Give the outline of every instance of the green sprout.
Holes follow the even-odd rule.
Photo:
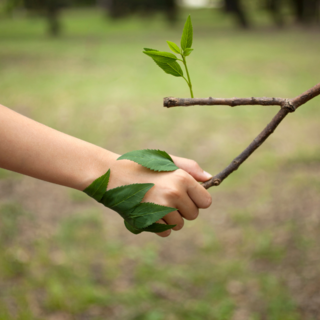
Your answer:
[[[157,65],[167,73],[172,75],[176,77],[180,77],[184,78],[187,83],[190,90],[191,97],[194,98],[193,90],[190,76],[189,71],[187,66],[186,57],[190,55],[193,50],[192,48],[193,38],[193,28],[191,20],[191,16],[189,15],[185,24],[181,40],[181,48],[176,44],[174,42],[168,41],[167,42],[171,50],[176,54],[180,54],[182,59],[179,59],[176,55],[169,52],[164,52],[149,48],[144,48],[143,53],[151,57]],[[182,62],[185,68],[187,77],[185,77],[183,71],[181,67],[177,61]]]

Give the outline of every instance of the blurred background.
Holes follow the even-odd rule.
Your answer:
[[[39,320],[127,319],[132,320],[313,320],[320,319],[320,98],[317,97],[288,117],[264,145],[236,172],[217,188],[210,189],[213,199],[212,208],[202,211],[197,221],[186,222],[184,229],[163,240],[152,234],[131,235],[124,227],[122,219],[115,213],[99,205],[82,193],[6,171],[0,169],[0,320]],[[234,108],[216,106],[164,109],[161,101],[165,96],[189,97],[189,91],[183,80],[167,75],[142,53],[143,46],[167,51],[166,39],[179,43],[186,16],[191,13],[194,27],[194,51],[188,59],[196,97],[243,97],[260,96],[295,97],[319,82],[320,28],[318,0],[231,0],[220,1],[208,0],[163,1],[131,0],[0,0],[0,82],[1,104],[51,127],[121,154],[131,150],[148,148],[165,150],[171,154],[195,159],[207,171],[216,175],[252,141],[278,111],[278,107],[247,106]]]

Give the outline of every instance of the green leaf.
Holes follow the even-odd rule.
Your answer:
[[[130,223],[130,224],[136,228],[141,229],[145,228],[151,225],[161,219],[166,215],[171,212],[175,211],[178,209],[163,206],[152,203],[140,203],[134,210],[127,219]]]
[[[117,212],[126,220],[136,206],[139,205],[145,195],[155,184],[149,183],[144,184],[133,184],[112,189],[106,192],[104,196],[101,201],[105,206],[110,208]]]
[[[144,51],[154,51],[158,52],[159,50],[148,48],[144,48]]]
[[[176,53],[180,54],[181,52],[180,48],[173,42],[169,41],[167,41],[168,44],[171,50]]]
[[[134,234],[139,234],[144,231],[148,232],[159,233],[166,231],[175,227],[177,225],[170,225],[155,223],[150,226],[146,228],[140,229],[134,227],[129,223],[126,221],[124,221],[124,223],[127,229]]]
[[[88,195],[93,198],[97,201],[100,202],[104,195],[107,189],[108,184],[110,175],[110,168],[107,173],[102,176],[94,181],[94,182],[83,191],[84,192]]]
[[[176,61],[174,61],[170,63],[161,63],[154,60],[157,65],[166,73],[172,75],[176,77],[182,77],[183,75],[183,71],[180,66]]]
[[[156,61],[162,63],[169,63],[177,60],[178,58],[173,54],[168,52],[152,51],[144,51],[143,53],[149,56]]]
[[[143,229],[143,231],[153,232],[154,233],[158,233],[166,231],[175,227],[177,225],[169,225],[163,224],[155,223],[150,226],[146,228]]]
[[[185,24],[181,40],[181,48],[184,50],[192,47],[193,39],[193,28],[191,20],[191,16],[189,15]]]
[[[188,48],[186,50],[185,48],[183,55],[185,56],[189,56],[192,52],[194,49]]]
[[[145,230],[139,229],[138,229],[134,227],[128,222],[125,220],[124,222],[125,226],[128,230],[134,234],[139,234]]]
[[[174,163],[172,159],[166,152],[158,150],[152,150],[146,149],[148,150],[142,150],[132,151],[121,156],[116,160],[122,160],[124,159],[133,161],[151,170],[156,171],[174,171],[179,169]]]

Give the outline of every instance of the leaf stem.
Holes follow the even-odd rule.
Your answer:
[[[185,67],[188,79],[188,81],[187,82],[190,90],[191,98],[194,98],[193,90],[191,81],[187,65],[186,60],[183,54],[181,55],[183,59],[183,63]]]
[[[188,80],[183,76],[184,79],[190,88],[190,86]]]

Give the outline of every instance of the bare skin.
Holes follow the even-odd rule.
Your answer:
[[[135,183],[154,183],[155,185],[144,197],[143,201],[177,208],[179,211],[172,212],[165,216],[159,223],[176,224],[175,230],[179,230],[183,227],[184,219],[193,220],[198,216],[199,208],[208,208],[211,204],[211,195],[197,182],[204,182],[211,178],[211,175],[203,171],[197,163],[188,159],[172,156],[175,163],[180,169],[173,172],[163,173],[153,172],[131,161],[126,160],[116,161],[119,155],[97,146],[55,130],[19,114],[5,107],[0,104],[0,167],[42,180],[76,189],[82,191],[96,179],[111,169],[111,174],[108,189]],[[163,237],[170,236],[171,230],[157,234]]]

